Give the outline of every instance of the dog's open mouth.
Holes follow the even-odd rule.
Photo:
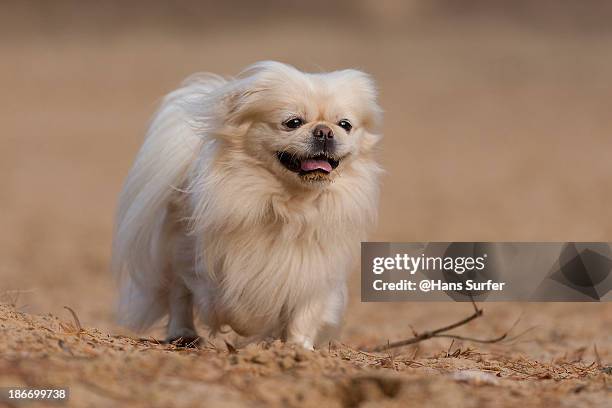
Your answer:
[[[339,165],[340,159],[329,157],[323,154],[309,157],[299,157],[286,152],[277,152],[277,157],[281,164],[287,169],[300,175],[319,174],[325,175],[330,173]]]

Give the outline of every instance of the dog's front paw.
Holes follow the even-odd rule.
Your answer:
[[[314,351],[314,345],[312,340],[304,336],[292,336],[294,337],[288,339],[288,342],[294,344],[298,345],[302,347],[307,350]]]
[[[314,351],[314,345],[312,341],[308,340],[303,340],[300,345],[305,349],[310,351]]]

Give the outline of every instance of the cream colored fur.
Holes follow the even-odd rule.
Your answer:
[[[120,319],[128,326],[142,331],[167,315],[169,339],[194,337],[193,309],[214,335],[224,324],[250,339],[277,337],[309,347],[326,340],[328,330],[339,326],[346,302],[345,276],[357,259],[360,244],[376,216],[379,168],[371,154],[379,138],[375,131],[380,115],[372,80],[355,69],[310,75],[278,62],[261,62],[250,67],[233,80],[207,74],[194,77],[166,98],[153,120],[144,143],[129,174],[119,201],[113,252],[113,268],[120,280]],[[287,151],[297,155],[307,155],[314,125],[323,123],[333,128],[339,153],[343,158],[325,181],[308,181],[283,166],[276,157],[276,151]],[[281,125],[291,115],[303,117],[306,123],[299,129],[289,131]],[[349,118],[354,128],[348,133],[336,124],[341,119]]]

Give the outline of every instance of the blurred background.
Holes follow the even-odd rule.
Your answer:
[[[0,5],[0,294],[28,312],[65,314],[64,304],[75,308],[84,324],[113,331],[113,282],[108,269],[115,203],[122,184],[160,98],[193,72],[208,71],[232,76],[252,62],[273,58],[310,71],[356,68],[369,72],[377,81],[385,116],[380,159],[385,168],[379,225],[370,238],[381,241],[485,240],[524,241],[612,241],[612,24],[612,3],[606,1],[396,0],[323,1],[191,1],[4,1]],[[494,319],[477,324],[489,333],[499,330],[519,313],[526,315],[525,324],[539,325],[538,344],[579,345],[597,342],[604,359],[610,352],[611,304],[485,305]],[[360,304],[357,267],[351,285],[353,292],[343,340],[351,344],[406,336],[408,323],[422,329],[470,312],[469,305],[433,304]]]

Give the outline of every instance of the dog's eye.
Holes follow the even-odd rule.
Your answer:
[[[348,120],[344,119],[338,122],[338,126],[342,127],[344,129],[348,132],[352,129],[352,125]]]
[[[284,126],[289,129],[296,129],[300,127],[304,124],[304,121],[300,118],[292,118],[282,123]]]

